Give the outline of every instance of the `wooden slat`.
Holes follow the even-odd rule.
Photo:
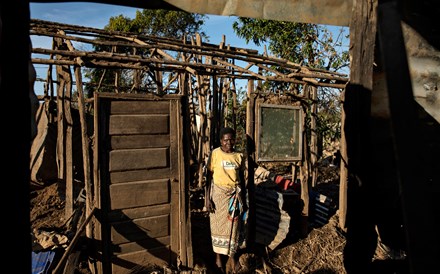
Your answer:
[[[160,215],[165,215],[170,214],[170,204],[162,204],[160,205],[148,206],[148,208],[142,207],[117,210],[110,211],[107,217],[108,217],[109,222],[123,221],[133,219],[137,219]]]
[[[142,266],[161,265],[168,265],[170,260],[170,256],[171,252],[167,246],[159,248],[131,253],[113,257],[112,260],[112,268],[111,273],[114,274],[140,273],[142,273]]]
[[[110,193],[111,207],[112,210],[117,209],[137,207],[158,204],[165,203],[169,203],[169,190],[170,192],[169,180],[163,180],[152,181],[148,182],[148,181],[129,183],[112,185],[111,184],[109,189]]]
[[[170,147],[170,135],[123,135],[117,136],[111,136],[111,149],[115,150],[118,149],[127,149],[151,147]]]
[[[169,246],[170,244],[170,236],[164,236],[166,237],[153,238],[149,238],[142,240],[134,242],[127,243],[115,246],[114,245],[113,253],[114,255],[118,255],[126,253],[130,253],[144,250],[148,249],[152,249],[160,247]]]
[[[163,237],[170,235],[170,224],[169,215],[162,215],[160,216],[132,220],[124,222],[115,223],[111,224],[111,238],[113,244],[119,244],[143,240],[150,238],[154,238]]]
[[[170,226],[172,233],[173,237],[171,239],[171,249],[173,252],[170,259],[173,261],[178,258],[175,255],[180,253],[179,246],[179,240],[181,237],[180,233],[181,231],[180,225],[182,221],[180,213],[180,207],[184,205],[179,204],[182,201],[180,189],[180,184],[183,184],[179,180],[179,172],[183,172],[178,167],[178,163],[180,152],[179,146],[180,140],[177,139],[178,132],[179,126],[178,128],[177,123],[178,117],[182,114],[178,110],[176,101],[172,101],[170,108],[172,111],[173,115],[170,120],[170,127],[173,133],[171,140],[173,156],[172,154],[171,159],[171,166],[174,170],[170,170],[171,186],[170,194],[171,202],[171,211]]]
[[[170,165],[169,176],[173,182],[173,180],[178,180],[180,173],[185,171],[180,170],[179,163],[179,156],[181,152],[180,147],[182,140],[178,138],[179,130],[183,130],[179,128],[180,125],[178,124],[180,119],[183,119],[182,113],[180,110],[180,104],[181,106],[180,100],[171,100],[170,103],[170,110],[172,114],[170,116],[169,125],[171,134],[170,135],[170,151],[169,155],[170,159]],[[180,184],[185,182],[178,181]],[[176,191],[180,191],[177,188]],[[176,218],[180,218],[177,215]]]
[[[191,217],[190,207],[186,206],[186,199],[188,191],[189,182],[190,180],[188,174],[184,171],[190,169],[189,162],[184,160],[189,158],[191,145],[189,140],[190,136],[190,123],[189,119],[177,119],[179,125],[177,136],[179,141],[178,144],[178,151],[181,152],[178,156],[179,168],[180,172],[179,173],[180,190],[179,190],[181,198],[180,203],[180,212],[179,217],[181,229],[180,228],[179,245],[179,255],[183,265],[187,265],[189,267],[193,267],[193,260],[191,230]],[[189,117],[189,107],[187,103],[178,105],[178,113],[187,112]]]
[[[111,115],[109,123],[109,135],[136,134],[169,134],[169,115]]]
[[[169,172],[169,167],[164,167],[166,168],[143,169],[139,170],[121,171],[111,172],[110,175],[110,180],[111,184],[123,183],[128,182],[144,180],[157,179],[161,179],[165,177],[168,178],[167,173],[164,172]]]
[[[111,101],[111,115],[118,114],[169,114],[170,112],[169,105],[169,101]]]
[[[152,149],[138,149],[116,150],[110,152],[109,169],[111,171],[130,170],[139,169],[160,168],[169,166],[169,150],[166,148],[156,148]]]

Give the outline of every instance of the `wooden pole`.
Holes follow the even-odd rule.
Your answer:
[[[52,274],[56,274],[60,273],[61,269],[64,265],[69,255],[74,247],[75,247],[78,240],[87,224],[89,223],[93,216],[96,209],[97,208],[93,208],[89,215],[87,216],[86,220],[82,223],[80,227],[76,233],[70,244],[65,251],[62,257],[55,268],[52,272]]]
[[[246,116],[246,139],[247,148],[246,146],[247,154],[247,174],[248,172],[247,180],[248,178],[247,186],[249,202],[248,236],[249,242],[249,247],[252,251],[255,243],[256,231],[255,227],[256,223],[255,193],[254,176],[254,170],[253,163],[255,163],[254,157],[255,147],[255,135],[254,137],[255,127],[254,123],[255,121],[255,109],[254,111],[255,103],[254,84],[254,80],[249,80],[248,83],[247,97],[248,99],[247,103]]]

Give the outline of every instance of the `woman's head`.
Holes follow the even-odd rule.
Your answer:
[[[225,127],[220,130],[220,142],[222,151],[229,153],[234,151],[235,139],[236,137],[235,130],[229,127]]]

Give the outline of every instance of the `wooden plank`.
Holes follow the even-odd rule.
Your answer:
[[[121,171],[111,172],[110,175],[110,180],[111,184],[123,183],[128,182],[145,180],[165,178],[169,178],[167,172],[169,172],[169,168],[165,166],[165,168],[143,169],[139,170]]]
[[[119,135],[117,136],[111,136],[111,150],[122,149],[144,148],[161,147],[170,147],[170,136],[168,135]]]
[[[92,197],[93,201],[91,206],[94,206],[99,209],[102,209],[101,202],[101,197],[100,193],[101,189],[102,179],[106,179],[104,174],[104,178],[101,178],[103,167],[102,169],[101,163],[103,154],[100,153],[102,135],[101,126],[105,125],[103,115],[100,115],[103,106],[102,102],[99,97],[99,93],[94,93],[94,97],[93,106],[94,108],[93,123],[96,141],[93,146],[93,161],[92,159],[93,167],[93,191],[89,194],[96,193]],[[87,235],[88,239],[95,239],[92,248],[96,249],[96,256],[102,256],[103,251],[102,230],[102,223],[98,220],[95,222],[91,222],[90,224],[92,231],[92,235]],[[102,273],[103,265],[102,259],[101,261],[97,261],[94,265],[91,265],[93,273]]]
[[[118,114],[169,114],[170,112],[169,105],[169,101],[153,101],[111,101],[111,115]]]
[[[169,265],[171,252],[168,247],[161,247],[155,249],[142,251],[120,255],[118,256],[112,257],[112,268],[111,273],[114,274],[140,273],[144,270],[142,267],[146,267],[154,265],[158,265],[160,266],[165,265]]]
[[[191,230],[191,216],[189,204],[188,196],[190,180],[189,175],[184,171],[189,170],[189,161],[184,160],[190,158],[190,130],[189,107],[187,102],[182,100],[180,104],[177,104],[177,110],[176,117],[178,128],[176,132],[178,143],[178,163],[179,167],[178,176],[180,184],[180,204],[179,223],[180,227],[179,238],[179,256],[182,264],[191,268],[193,267],[193,262]],[[181,115],[182,119],[180,117],[180,113],[184,113]]]
[[[169,134],[169,115],[111,115],[109,122],[109,135],[136,134]]]
[[[166,180],[148,181],[136,182],[130,183],[111,185],[109,189],[110,194],[110,206],[112,210],[117,209],[136,207],[158,204],[165,203],[169,203],[169,190],[170,192],[169,180],[165,179]]]
[[[169,247],[170,243],[171,236],[164,236],[166,237],[152,238],[148,238],[134,242],[131,242],[119,245],[115,245],[113,249],[113,253],[114,255],[118,255],[126,253],[130,253],[139,251],[152,249],[165,246]]]
[[[144,240],[148,238],[153,238],[164,237],[170,235],[170,215],[162,215],[153,217],[138,219],[115,223],[111,223],[111,234],[112,244],[119,244],[137,241]]]
[[[170,259],[173,261],[177,260],[176,254],[180,254],[179,247],[179,240],[181,237],[180,233],[181,231],[180,227],[181,221],[180,209],[182,201],[180,195],[180,184],[184,183],[180,181],[178,175],[180,169],[178,163],[180,152],[179,146],[180,142],[177,138],[178,133],[180,129],[177,124],[178,118],[182,114],[178,110],[176,101],[172,101],[170,106],[172,114],[170,121],[170,127],[173,133],[174,133],[171,137],[172,151],[171,160],[171,165],[175,169],[170,170],[171,186],[170,192],[171,206],[171,215],[170,222],[171,234],[172,236],[170,245],[173,252]]]
[[[136,149],[116,150],[110,152],[109,167],[109,171],[131,170],[138,169],[144,169],[165,167],[169,166],[169,148],[155,148],[153,149]]]
[[[170,108],[173,114],[174,115],[170,117],[169,125],[170,127],[170,131],[174,134],[170,134],[170,172],[169,176],[171,177],[178,178],[179,166],[178,158],[180,152],[179,148],[180,142],[181,140],[177,138],[178,131],[180,130],[177,124],[177,122],[181,116],[182,115],[180,111],[178,111],[177,106],[177,102],[175,101],[171,101],[170,104]]]
[[[123,209],[110,211],[107,217],[108,217],[109,222],[123,221],[132,219],[136,219],[150,217],[160,215],[165,215],[170,214],[170,204],[162,204],[160,205],[148,206],[148,208],[143,207],[135,208]]]

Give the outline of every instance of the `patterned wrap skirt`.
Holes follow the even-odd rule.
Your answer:
[[[210,224],[212,245],[214,253],[232,256],[235,254],[237,250],[246,247],[246,234],[247,212],[243,210],[243,202],[240,193],[241,190],[239,186],[232,188],[212,184],[211,197],[215,208],[214,212],[210,213]]]

